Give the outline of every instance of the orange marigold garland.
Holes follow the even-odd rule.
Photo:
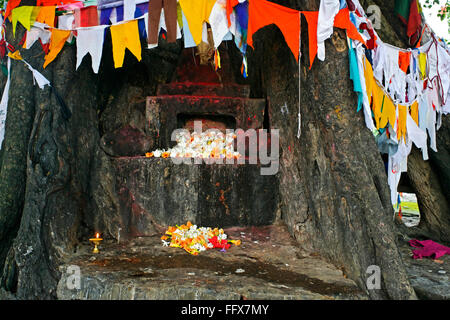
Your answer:
[[[215,229],[202,227],[198,228],[197,225],[193,225],[189,220],[186,225],[176,226],[177,227],[170,226],[161,238],[163,245],[166,246],[182,248],[189,253],[193,255],[198,255],[200,252],[215,248],[220,248],[222,252],[230,248],[231,244],[238,246],[241,244],[241,240],[227,240],[227,235],[225,234],[223,229],[213,228]]]

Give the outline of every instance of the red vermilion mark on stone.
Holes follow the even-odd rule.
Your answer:
[[[220,189],[219,192],[220,193],[219,200],[224,206],[225,208],[225,212],[227,215],[231,215],[230,214],[229,206],[226,204],[225,200],[225,193],[229,191],[230,191],[231,187],[226,190]]]

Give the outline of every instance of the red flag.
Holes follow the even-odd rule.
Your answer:
[[[250,0],[249,3],[248,37],[247,42],[249,46],[253,47],[253,42],[252,37],[254,33],[265,26],[272,24],[276,24],[283,34],[286,42],[298,62],[299,54],[300,20],[300,12],[296,10],[288,8],[263,0]]]
[[[98,17],[97,6],[90,6],[86,7],[75,9],[75,26],[78,27],[84,27],[97,26],[98,24]]]
[[[410,37],[417,32],[417,31],[420,27],[422,23],[421,15],[419,14],[417,1],[413,0],[412,2],[411,0],[410,12],[409,19],[407,25],[407,33],[408,37]]]
[[[230,17],[234,7],[239,3],[238,0],[226,0],[226,11],[227,17],[228,27],[231,27],[231,21]]]
[[[372,50],[377,46],[376,41],[377,38],[375,34],[373,29],[369,28],[370,27],[366,24],[368,23],[361,23],[359,27],[360,30],[367,30],[371,38],[367,41],[366,45],[368,49]]]
[[[302,13],[305,17],[307,21],[308,27],[309,48],[309,52],[310,70],[317,54],[317,35],[318,15],[318,11],[302,11]]]
[[[405,72],[406,73],[410,64],[410,58],[412,53],[410,52],[405,52],[399,51],[399,58],[398,60],[399,64],[399,68]]]
[[[21,0],[9,0],[7,4],[5,15],[5,19],[10,15],[11,11],[15,8],[20,5]]]

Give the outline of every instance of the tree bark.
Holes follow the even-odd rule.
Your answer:
[[[5,136],[2,145],[0,177],[0,270],[2,270],[5,259],[16,235],[19,226],[24,204],[26,182],[26,158],[29,139],[33,124],[35,108],[33,90],[30,90],[30,84],[33,80],[32,76],[25,65],[12,60],[11,65],[11,81],[10,88],[15,88],[9,91],[9,99],[5,132]],[[23,36],[23,28],[17,32],[17,37]]]

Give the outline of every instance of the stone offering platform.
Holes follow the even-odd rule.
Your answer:
[[[223,300],[260,299],[276,300],[285,299],[367,299],[366,295],[357,288],[356,284],[335,267],[317,255],[304,252],[289,235],[285,226],[281,225],[258,227],[236,227],[225,230],[230,239],[241,239],[241,246],[233,246],[226,252],[215,249],[201,253],[196,257],[179,248],[163,247],[160,238],[164,231],[157,235],[137,238],[124,244],[108,239],[101,245],[99,254],[92,254],[92,246],[85,242],[60,269],[62,275],[57,292],[59,299],[123,299],[128,300],[151,299],[219,299]],[[67,269],[71,265],[79,266],[81,275],[81,289],[71,289],[66,285],[71,279]]]

